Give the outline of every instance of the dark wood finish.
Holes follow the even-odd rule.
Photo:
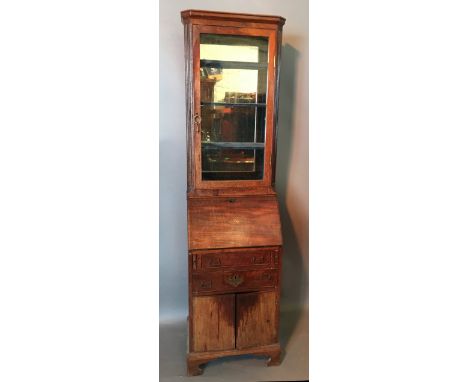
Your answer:
[[[203,197],[228,196],[232,196],[241,197],[259,195],[266,196],[276,196],[276,193],[272,187],[267,186],[265,187],[254,187],[248,188],[246,187],[234,189],[230,188],[220,189],[196,189],[192,191],[188,194],[188,199],[193,199]]]
[[[202,373],[201,365],[221,357],[248,354],[269,356],[267,366],[280,364],[281,350],[278,340],[280,285],[282,257],[282,239],[278,203],[274,186],[275,177],[278,94],[282,27],[285,21],[282,17],[188,10],[181,13],[185,34],[187,161],[189,306],[187,370],[188,375],[198,375]],[[200,65],[214,64],[227,68],[256,68],[267,65],[229,61],[200,63],[200,33],[242,36],[268,37],[267,91],[265,104],[238,104],[243,107],[265,107],[265,143],[220,142],[215,145],[231,147],[238,145],[253,147],[263,146],[264,152],[263,178],[259,180],[202,180],[201,157],[201,134],[200,130],[201,100],[212,100],[215,80],[200,78]],[[222,102],[218,105],[231,106]]]
[[[285,18],[278,16],[257,15],[251,14],[218,12],[199,10],[186,10],[181,13],[182,22],[185,24],[192,23],[190,24],[231,26],[246,26],[254,28],[273,29],[281,28],[285,22]]]
[[[184,40],[185,62],[185,76],[186,98],[186,135],[187,157],[187,191],[188,193],[193,191],[193,187],[195,183],[195,174],[193,170],[195,166],[194,161],[195,161],[194,154],[194,138],[197,133],[193,127],[194,125],[194,99],[193,95],[194,91],[193,80],[194,75],[193,70],[193,52],[192,48],[193,44],[193,36],[192,32],[193,28],[190,24],[184,24]]]
[[[277,143],[278,125],[278,121],[279,97],[279,91],[275,91],[274,103],[275,115],[273,125],[273,134],[274,138],[271,158],[271,170],[272,176],[271,181],[271,185],[273,188],[275,184],[276,164]],[[276,89],[279,89],[280,72],[281,64],[281,51],[282,33],[282,29],[278,29],[277,36],[276,65],[275,67]]]
[[[282,245],[281,228],[279,217],[278,200],[273,196],[253,196],[240,198],[230,197],[206,198],[194,198],[188,200],[188,228],[189,250],[200,249],[229,248],[256,247]]]
[[[193,270],[210,271],[234,267],[237,269],[241,269],[245,267],[252,269],[267,268],[278,268],[278,264],[279,248],[275,247],[269,248],[248,248],[218,251],[192,251],[194,264],[193,265]]]
[[[194,294],[208,294],[223,293],[238,292],[271,288],[275,288],[278,282],[278,270],[234,270],[200,273],[193,273],[192,278],[192,290]]]

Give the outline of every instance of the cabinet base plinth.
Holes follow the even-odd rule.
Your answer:
[[[275,344],[250,348],[246,349],[240,349],[219,351],[199,352],[192,352],[187,354],[187,372],[188,376],[194,376],[202,374],[203,371],[200,366],[218,358],[241,355],[248,355],[265,356],[269,357],[267,362],[267,366],[278,366],[281,362],[281,351],[279,343]]]
[[[278,349],[276,352],[271,352],[270,356],[267,362],[267,366],[276,366],[280,365],[281,361],[281,352],[279,348]]]
[[[198,361],[192,361],[188,359],[187,360],[187,375],[190,376],[197,376],[202,374],[204,372],[203,371],[200,366],[202,364]]]

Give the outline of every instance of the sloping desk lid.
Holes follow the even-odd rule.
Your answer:
[[[189,250],[202,249],[232,248],[282,245],[281,229],[278,205],[276,196],[251,196],[247,197],[236,197],[232,198],[226,197],[196,198],[188,200],[188,238]]]

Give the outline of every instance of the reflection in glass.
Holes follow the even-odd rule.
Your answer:
[[[211,63],[203,68],[207,77],[201,76],[201,99],[202,103],[210,103],[214,102],[229,103],[252,103],[265,102],[266,86],[266,81],[259,82],[259,73],[266,72],[266,69],[257,70],[245,69],[235,69],[217,68]]]
[[[246,62],[257,63],[259,62],[259,52],[260,46],[256,45],[251,45],[252,38],[248,38],[247,43],[245,37],[232,36],[212,35],[203,34],[200,49],[200,59],[224,61]],[[262,48],[266,48],[264,45]]]
[[[264,134],[265,108],[259,108],[236,106],[207,106],[202,108],[202,142],[264,142],[265,137]]]
[[[201,34],[200,47],[200,90],[202,121],[201,131],[202,143],[202,180],[242,180],[263,178],[267,80],[268,52],[268,39],[263,37],[253,37],[206,34]]]
[[[247,180],[258,180],[263,178],[263,148],[257,149],[221,148],[214,145],[204,145],[202,148],[202,180],[236,180],[240,179]]]

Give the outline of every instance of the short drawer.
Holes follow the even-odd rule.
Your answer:
[[[196,294],[209,293],[225,293],[223,292],[258,290],[275,288],[278,284],[278,271],[273,269],[264,270],[234,271],[233,270],[212,272],[196,273],[197,272],[192,273],[192,292]]]
[[[271,249],[241,250],[222,252],[204,253],[194,254],[194,269],[206,271],[215,270],[219,270],[228,268],[249,267],[249,269],[274,268],[278,268],[278,262],[279,250],[275,248]]]

